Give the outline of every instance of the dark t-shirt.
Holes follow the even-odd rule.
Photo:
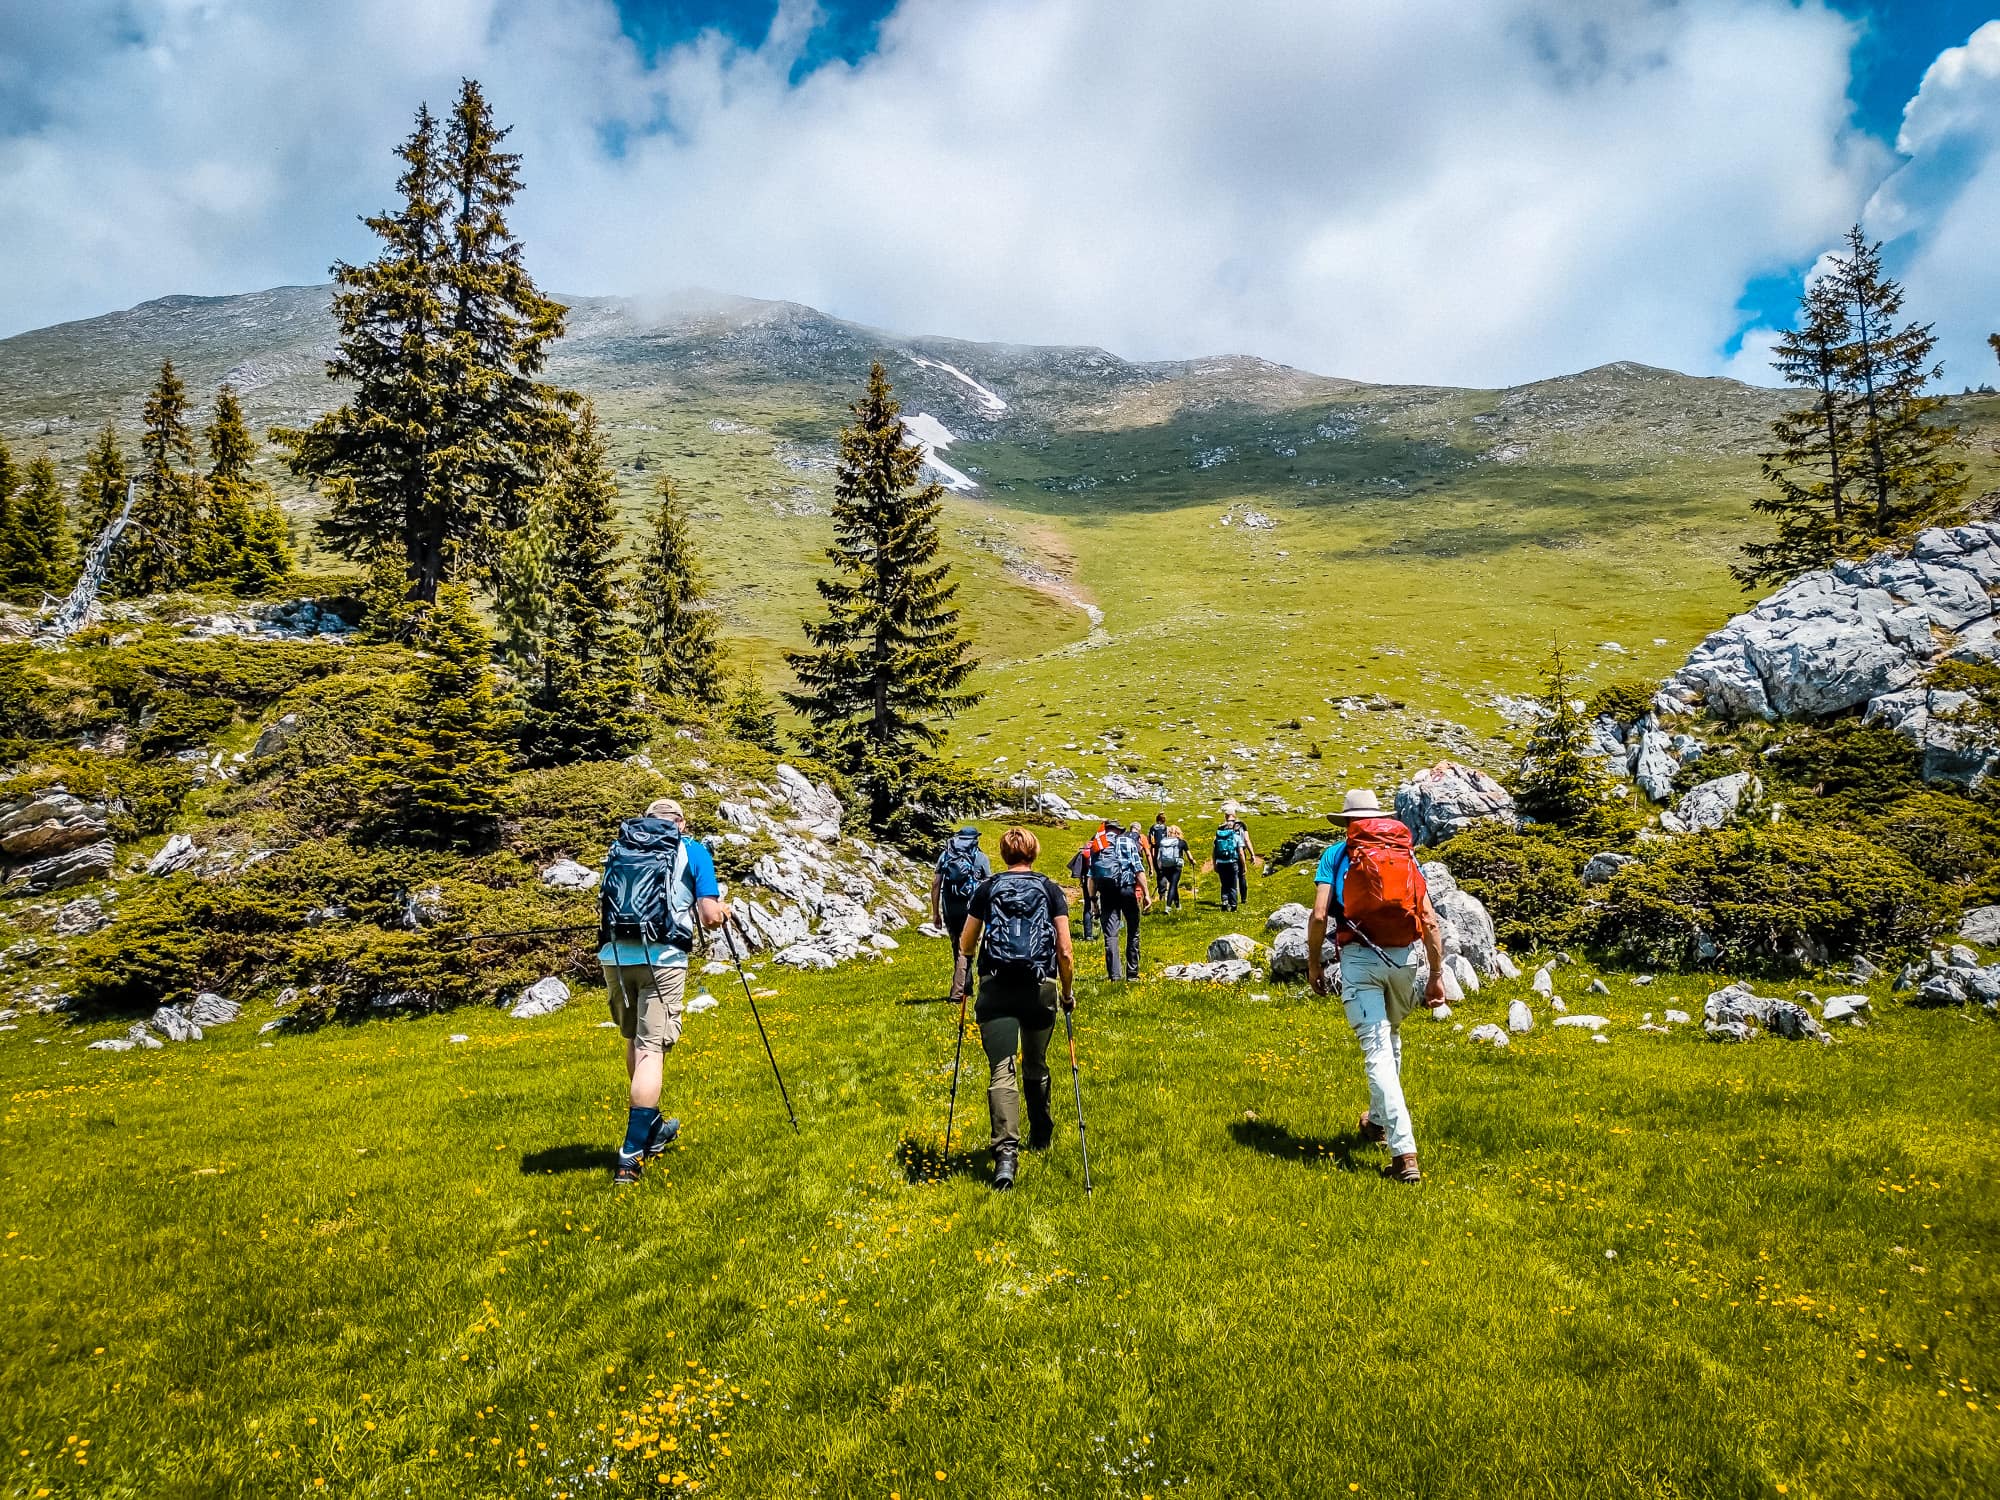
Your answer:
[[[995,882],[1001,878],[1016,879],[1031,878],[1039,883],[1049,903],[1051,920],[1069,915],[1067,899],[1062,887],[1052,880],[1035,872],[1004,871],[983,881],[974,892],[969,905],[969,915],[980,920],[983,925],[990,921],[992,908],[992,890]]]
[[[1039,979],[1024,975],[980,973],[974,1019],[983,1022],[1013,1017],[1035,1031],[1053,1026],[1058,989],[1053,968],[1050,975]],[[993,886],[1002,879],[1038,881],[1049,904],[1051,922],[1070,913],[1063,888],[1040,874],[1005,871],[981,883],[972,898],[968,914],[985,924],[991,919]]]

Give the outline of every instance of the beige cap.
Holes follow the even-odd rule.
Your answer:
[[[1358,789],[1347,791],[1341,811],[1327,815],[1330,821],[1343,822],[1357,818],[1366,818],[1387,816],[1373,790]]]
[[[685,823],[685,815],[681,806],[677,801],[667,798],[654,800],[646,809],[646,816],[658,818],[671,818]]]

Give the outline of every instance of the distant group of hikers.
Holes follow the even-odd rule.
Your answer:
[[[932,921],[953,945],[951,1001],[963,1010],[976,985],[975,1021],[989,1066],[988,1108],[996,1189],[1012,1188],[1018,1173],[1023,1097],[1028,1119],[1027,1151],[1047,1149],[1055,1136],[1047,1053],[1057,1016],[1075,1009],[1075,962],[1068,890],[1035,870],[1041,842],[1028,828],[1009,828],[998,841],[1002,868],[995,873],[975,827],[952,834],[936,860],[930,894]],[[1401,1023],[1418,1006],[1444,1003],[1442,932],[1405,826],[1382,808],[1373,792],[1356,790],[1330,819],[1345,830],[1319,860],[1307,937],[1308,983],[1317,995],[1333,993],[1322,950],[1330,936],[1338,954],[1339,992],[1363,1055],[1370,1102],[1356,1123],[1361,1139],[1388,1146],[1392,1181],[1420,1182],[1413,1127],[1401,1085]],[[680,1035],[687,966],[700,929],[724,929],[730,918],[709,852],[687,829],[680,804],[664,798],[622,825],[605,863],[600,892],[599,954],[614,1020],[624,1040],[631,1099],[626,1135],[617,1155],[613,1180],[629,1184],[676,1137],[680,1122],[660,1115],[663,1059]],[[1140,977],[1140,920],[1158,902],[1177,913],[1190,854],[1188,839],[1161,811],[1148,829],[1107,818],[1069,861],[1088,942],[1094,917],[1102,932],[1107,978],[1115,983]],[[1221,909],[1234,912],[1247,898],[1249,868],[1263,865],[1234,804],[1223,808],[1203,870],[1219,875]]]

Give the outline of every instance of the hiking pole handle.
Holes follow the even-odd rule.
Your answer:
[[[793,1130],[797,1134],[799,1130],[798,1122],[760,1014],[757,1009],[755,999],[743,968],[741,958],[731,926],[736,920],[732,912],[723,923],[724,934],[755,1022],[772,1068]]]

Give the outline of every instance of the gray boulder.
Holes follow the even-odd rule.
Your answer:
[[[1250,962],[1239,958],[1226,958],[1221,960],[1193,964],[1171,965],[1162,970],[1162,977],[1182,982],[1233,985],[1248,980],[1254,971]]]
[[[110,921],[100,901],[96,897],[84,896],[69,902],[57,912],[52,924],[52,932],[59,937],[83,936],[100,930]]]
[[[128,1036],[104,1039],[88,1044],[87,1050],[98,1050],[114,1052],[121,1052],[133,1050],[137,1043]]]
[[[1596,1015],[1579,1014],[1558,1016],[1554,1022],[1555,1027],[1574,1027],[1587,1029],[1593,1032],[1603,1029],[1611,1024],[1609,1018]]]
[[[1305,977],[1308,971],[1307,956],[1308,952],[1307,929],[1301,926],[1287,928],[1278,933],[1271,946],[1269,973],[1273,981],[1295,980]],[[1322,962],[1324,971],[1331,976],[1338,974],[1338,955],[1334,943],[1329,940],[1322,943]]]
[[[1394,796],[1395,816],[1407,825],[1419,844],[1437,844],[1481,822],[1498,822],[1512,828],[1519,821],[1512,797],[1500,783],[1486,773],[1451,760],[1443,760],[1419,772],[1397,789]]]
[[[1506,1049],[1510,1044],[1510,1038],[1507,1032],[1495,1024],[1487,1023],[1475,1027],[1467,1034],[1468,1040],[1488,1044],[1497,1049]]]
[[[1526,1002],[1516,999],[1509,1004],[1507,1027],[1510,1031],[1517,1034],[1525,1034],[1533,1031],[1535,1023],[1532,1012]]]
[[[774,774],[780,792],[801,822],[805,823],[814,837],[826,841],[839,840],[843,806],[831,788],[823,784],[816,786],[793,767],[780,763]]]
[[[1962,978],[1957,974],[1946,972],[1928,976],[1919,986],[1913,1003],[1924,1007],[1962,1006],[1968,1001],[1968,990]]]
[[[1217,962],[1233,960],[1249,961],[1255,957],[1260,945],[1244,934],[1232,933],[1216,937],[1207,948],[1208,961]]]
[[[8,895],[35,895],[110,878],[116,859],[115,844],[109,837],[63,853],[9,868],[6,873],[5,890]]]
[[[1692,1018],[1689,1013],[1679,1009],[1669,1008],[1664,1011],[1664,1019],[1669,1025],[1678,1024],[1689,1024]]]
[[[180,1009],[162,1006],[156,1010],[150,1020],[151,1027],[173,1042],[195,1041],[203,1038],[202,1029],[190,1019],[188,1015]]]
[[[1748,1042],[1755,1036],[1755,1029],[1747,1023],[1740,1021],[1704,1021],[1704,1028],[1710,1039],[1720,1042]]]
[[[294,712],[287,712],[263,727],[250,753],[250,758],[253,762],[265,760],[278,754],[295,738],[300,726],[299,715]]]
[[[1445,961],[1445,973],[1457,984],[1461,996],[1478,993],[1481,987],[1481,979],[1476,969],[1463,953],[1455,952],[1447,954]]]
[[[1991,749],[1973,727],[1957,718],[1975,701],[1969,693],[1918,687],[1872,698],[1864,715],[1864,723],[1884,725],[1912,743],[1922,754],[1921,774],[1927,780],[1969,787],[1985,777],[1994,758]]]
[[[1717,830],[1734,821],[1745,802],[1753,802],[1762,788],[1750,772],[1738,772],[1699,784],[1681,798],[1671,814],[1671,827],[1676,831],[1696,832]]]
[[[1829,997],[1822,1010],[1821,1021],[1826,1022],[1856,1018],[1871,1010],[1869,998],[1863,994]]]
[[[820,944],[809,942],[798,942],[778,951],[774,956],[774,961],[785,966],[806,970],[832,970],[839,961],[835,954]]]
[[[555,889],[574,890],[589,890],[596,886],[600,878],[597,872],[573,859],[565,857],[540,871],[539,878],[543,884]]]
[[[1967,910],[1963,915],[1958,928],[1959,935],[1967,941],[1988,947],[2000,946],[2000,906],[1986,906]]]
[[[1815,1017],[1805,1007],[1789,1001],[1777,1000],[1772,1003],[1767,1029],[1770,1033],[1788,1040],[1815,1040],[1823,1043],[1830,1042],[1831,1038]]]
[[[178,833],[170,836],[165,844],[147,863],[144,873],[151,877],[163,877],[187,869],[200,859],[206,851],[196,845],[189,834]]]
[[[401,901],[400,916],[403,925],[412,930],[420,930],[442,923],[449,915],[449,909],[441,885],[431,884],[405,893]]]
[[[1420,866],[1433,904],[1440,918],[1443,944],[1447,955],[1461,954],[1479,974],[1489,977],[1505,977],[1509,965],[1498,951],[1494,924],[1483,903],[1460,887],[1443,861],[1431,861]]]
[[[570,999],[570,990],[564,981],[553,975],[538,980],[524,990],[509,1011],[510,1017],[518,1019],[535,1018],[552,1014],[564,1008]]]
[[[1674,780],[1680,769],[1680,763],[1673,753],[1671,736],[1658,729],[1648,729],[1643,734],[1633,758],[1633,779],[1652,801],[1666,802],[1672,799]]]
[[[1081,821],[1084,815],[1059,793],[1045,789],[1035,793],[1031,800],[1031,806],[1042,814],[1069,822]]]
[[[106,809],[102,804],[89,803],[68,793],[59,783],[32,794],[0,804],[0,862],[13,867],[42,861],[80,849],[106,838]]]
[[[1309,921],[1311,914],[1309,909],[1301,903],[1293,902],[1280,906],[1267,918],[1266,930],[1277,934],[1289,928],[1304,928]],[[1996,912],[2000,912],[2000,908],[1995,908]]]
[[[1620,853],[1605,851],[1592,856],[1583,867],[1581,878],[1585,885],[1592,886],[1605,883],[1623,867],[1637,862],[1637,857]]]
[[[196,1026],[205,1028],[226,1024],[237,1019],[241,1010],[241,1005],[211,991],[204,991],[196,996],[187,1013],[189,1018]]]

